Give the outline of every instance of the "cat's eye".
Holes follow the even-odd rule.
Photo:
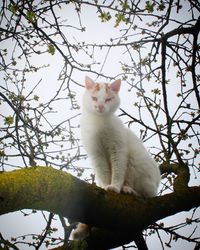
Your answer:
[[[113,99],[111,98],[107,98],[106,97],[105,102],[109,102]]]
[[[93,95],[92,99],[93,101],[97,101],[97,97],[94,97]]]

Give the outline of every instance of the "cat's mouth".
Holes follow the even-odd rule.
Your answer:
[[[108,113],[104,110],[100,111],[102,110],[96,110],[96,115],[101,116],[103,116],[107,114]]]
[[[100,115],[103,115],[105,112],[101,110],[96,110],[96,113]]]

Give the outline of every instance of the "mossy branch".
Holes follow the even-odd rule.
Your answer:
[[[65,172],[57,170],[51,167],[32,167],[10,172],[0,173],[0,214],[3,214],[23,209],[31,209],[44,210],[55,213],[68,218],[88,224],[92,226],[109,230],[130,231],[131,235],[124,235],[124,239],[127,243],[129,237],[133,237],[133,232],[141,231],[149,225],[158,220],[182,211],[187,211],[200,205],[200,187],[185,187],[175,192],[166,195],[145,200],[137,198],[131,195],[118,194],[111,192],[107,192],[94,185],[88,184]],[[100,235],[94,233],[93,240],[96,235]]]

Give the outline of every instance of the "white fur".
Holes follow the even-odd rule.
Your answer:
[[[144,197],[151,197],[156,196],[158,187],[160,180],[160,173],[154,160],[151,158],[140,139],[128,128],[123,125],[121,120],[114,114],[119,105],[119,97],[117,92],[111,90],[112,101],[108,102],[103,102],[106,98],[105,88],[100,89],[102,90],[96,92],[95,95],[98,99],[97,104],[93,103],[91,96],[93,95],[90,89],[86,89],[83,99],[83,111],[81,119],[81,127],[82,139],[88,155],[92,162],[98,185],[106,190],[110,189],[118,193],[122,191],[129,193],[134,193]],[[104,105],[104,112],[99,112],[98,105]]]
[[[118,193],[123,192],[145,197],[151,197],[156,196],[158,186],[160,182],[160,173],[155,161],[151,158],[140,139],[128,128],[125,127],[122,122],[114,113],[117,109],[120,102],[118,94],[121,81],[119,80],[115,81],[110,89],[109,94],[106,91],[105,85],[101,85],[100,90],[94,92],[95,83],[88,77],[86,77],[86,90],[83,99],[83,111],[80,123],[83,143],[92,162],[92,166],[95,172],[97,184],[106,190],[111,190]],[[79,240],[88,236],[88,229],[86,224],[79,223],[77,227],[72,234],[72,239]],[[106,101],[110,97],[111,101]]]

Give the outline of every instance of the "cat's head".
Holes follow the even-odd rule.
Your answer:
[[[86,89],[83,101],[84,108],[85,108],[89,111],[94,113],[98,115],[106,115],[112,113],[116,111],[119,105],[120,101],[118,94],[119,90],[120,90],[121,80],[119,79],[110,84],[104,83],[95,83],[92,79],[87,76],[85,78],[85,87]]]

